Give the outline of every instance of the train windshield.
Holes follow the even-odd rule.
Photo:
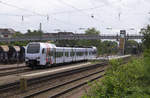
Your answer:
[[[40,44],[29,44],[27,48],[27,53],[39,53],[40,49]]]

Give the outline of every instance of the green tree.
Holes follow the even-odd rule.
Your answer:
[[[98,53],[99,54],[101,54],[101,40],[79,40],[78,43],[78,45],[83,46],[93,46],[97,47]],[[100,31],[95,29],[96,28],[88,28],[85,32],[86,35],[99,35],[100,33]]]
[[[103,40],[102,45],[101,49],[102,47],[101,51],[102,49],[101,54],[116,54],[118,51],[118,43],[114,41],[104,41]]]
[[[89,28],[85,31],[86,33],[84,34],[91,35],[99,35],[100,33],[100,31],[95,29],[96,28]]]
[[[144,47],[144,48],[149,49],[150,49],[150,25],[148,25],[145,29],[141,29],[140,33],[144,35],[144,38],[142,40]]]
[[[24,35],[20,32],[18,30],[17,33],[16,31],[14,35],[13,33],[13,37],[20,37]]]
[[[42,36],[43,34],[43,32],[38,30],[30,31],[32,30],[27,30],[27,33],[25,33],[25,36]]]
[[[77,42],[79,41],[75,40],[58,40],[54,42],[56,43],[55,44],[58,46],[74,46],[78,45]]]
[[[139,45],[137,41],[131,40],[127,40],[125,46],[125,53],[128,54],[137,54],[139,51]]]

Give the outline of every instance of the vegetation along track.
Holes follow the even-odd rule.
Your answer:
[[[75,69],[68,71],[63,72],[50,75],[40,77],[32,79],[27,80],[28,89],[31,91],[32,91],[32,86],[34,89],[39,87],[37,86],[41,84],[42,85],[46,84],[45,83],[45,82],[49,82],[49,81],[58,79],[63,78],[67,76],[69,76],[73,78],[72,75],[75,75],[82,72],[86,71],[88,72],[90,70],[95,69],[101,66],[107,65],[109,63],[107,62],[102,62],[104,63],[96,64],[92,64],[92,67],[90,64],[90,66],[78,69]],[[3,86],[3,88],[1,85],[0,90],[1,95],[0,93],[0,95],[4,97],[8,97],[10,96],[22,94],[19,89],[19,80],[18,82]],[[32,93],[28,93],[30,94],[26,94],[23,96],[29,97],[25,95],[33,96],[32,95]],[[80,79],[75,79],[77,80],[73,80],[71,81],[76,81]],[[53,85],[52,81],[49,85]],[[59,86],[61,82],[62,83],[60,80],[59,84]],[[14,97],[17,98],[17,97],[18,96]],[[101,69],[100,71],[102,71]],[[84,78],[83,76],[82,78]]]

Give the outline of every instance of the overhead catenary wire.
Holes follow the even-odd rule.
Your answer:
[[[28,12],[41,16],[47,16],[45,15],[40,13],[34,12],[36,11],[31,11],[31,10],[19,7],[15,5],[10,4],[3,1],[0,1],[0,3],[10,7],[16,8],[20,10]]]
[[[59,1],[63,4],[74,9],[83,14],[87,15],[92,18],[93,17],[89,14],[83,11],[78,8],[77,8],[70,4],[65,2],[62,0],[56,0]],[[95,17],[93,18],[97,23],[97,21],[102,22],[100,20]]]
[[[9,3],[3,2],[5,1],[0,1],[1,4],[11,7],[16,8],[23,11],[28,12],[33,14],[23,14],[25,15],[18,14],[14,14],[0,13],[0,15],[11,16],[17,16],[21,17],[21,20],[24,21],[25,17],[38,16],[44,17],[42,16],[46,17],[46,18],[48,22],[50,18],[49,15],[45,14],[47,15],[39,13],[35,11],[30,10],[25,8],[19,7],[15,5]],[[84,9],[77,8],[69,4],[66,5],[69,6],[73,8],[74,9],[76,10],[71,11],[67,12],[69,11],[64,12],[66,11],[60,12],[49,13],[52,15],[53,14],[62,14],[67,13],[80,12],[85,14],[89,16],[89,14],[84,11],[96,9],[101,7],[97,7],[99,6]],[[57,19],[57,21],[61,22],[67,25],[71,24],[69,25],[74,25],[76,24],[68,23],[67,23],[63,21],[61,21]],[[95,20],[96,20],[95,16],[94,19]],[[55,19],[56,21],[56,18]]]
[[[100,22],[102,26],[104,21],[99,20],[94,14],[90,14],[84,11],[79,9],[80,8],[77,8],[70,4],[65,2],[62,0],[56,0],[62,2],[62,4],[63,4],[74,9],[79,12],[83,14],[88,16],[88,18],[89,16],[92,23],[92,19],[93,20],[95,21],[94,24],[96,24],[98,27],[100,24]],[[99,8],[101,8],[101,5],[100,7],[96,6],[95,9],[93,6],[93,10]],[[90,24],[91,24],[91,23],[90,23]]]
[[[3,16],[25,16],[25,17],[32,17],[32,16],[46,16],[46,15],[38,15],[37,14],[35,15],[35,14],[8,14],[8,13],[0,13],[0,15],[3,15]],[[52,15],[57,15],[57,14],[66,14],[67,13],[68,14],[68,13],[76,13],[76,12],[79,12],[77,10],[71,10],[71,11],[60,11],[60,12],[52,12],[52,13],[48,13]],[[100,7],[99,6],[91,7],[91,8],[79,9],[81,11],[95,10],[95,9],[99,9]],[[47,16],[49,16],[47,15]]]
[[[50,18],[49,15],[45,15],[45,14],[38,13],[34,11],[23,8],[19,7],[18,6],[6,3],[7,2],[0,1],[0,3],[10,7],[17,8],[17,9],[31,13],[33,14],[18,15],[20,14],[16,15],[18,14],[10,14],[4,13],[0,14],[0,15],[11,16],[17,16],[21,17],[22,22],[24,19],[24,17],[37,16],[39,16],[44,17],[42,16],[46,17],[46,18],[48,22]],[[68,23],[55,18],[55,20],[65,24],[67,25],[71,24],[69,25],[74,25],[69,23]]]
[[[0,15],[11,16],[22,16],[20,17],[25,16],[29,16],[27,17],[32,16],[43,16],[47,17],[47,20],[49,20],[49,16],[39,13],[38,13],[34,11],[32,11],[28,9],[22,8],[11,4],[5,3],[7,2],[0,1],[0,3],[8,6],[16,8],[20,10],[26,11],[34,14],[35,15],[15,15],[11,14],[13,15],[10,14],[0,13]],[[83,11],[89,10],[93,10],[94,9],[101,8],[97,6],[95,7],[84,9],[80,9],[73,6],[60,0],[60,2],[61,2],[66,5],[72,7],[73,9],[77,9],[76,10],[81,12],[81,11],[85,14],[90,15],[87,13]],[[75,11],[61,11],[63,12],[59,12],[51,13],[52,14],[61,14],[68,13],[77,12]],[[91,17],[92,17],[92,16],[91,15]]]

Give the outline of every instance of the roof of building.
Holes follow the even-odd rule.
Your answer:
[[[5,33],[10,34],[14,34],[15,32],[16,31],[10,28],[0,28],[0,33],[3,34],[7,34]]]

